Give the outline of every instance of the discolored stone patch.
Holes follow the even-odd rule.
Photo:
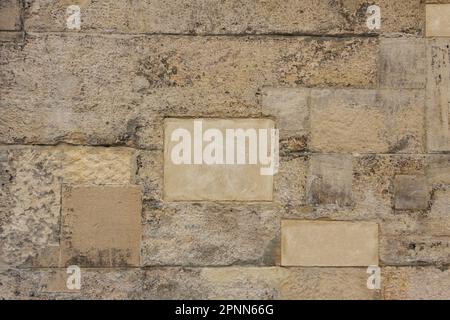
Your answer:
[[[140,266],[141,216],[141,192],[138,186],[65,186],[63,190],[62,210],[61,252],[62,266],[75,265],[82,267],[113,267]]]
[[[400,210],[417,209],[424,209],[428,208],[428,202],[430,198],[430,191],[428,186],[428,182],[425,176],[411,175],[396,175],[394,182],[394,186],[395,208]]]

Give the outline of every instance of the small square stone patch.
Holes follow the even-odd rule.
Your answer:
[[[428,206],[428,202],[430,198],[430,194],[428,186],[426,177],[417,175],[396,175],[394,183],[395,208],[400,210],[417,209],[426,209]]]
[[[141,192],[139,186],[65,186],[63,192],[63,202],[61,242],[62,266],[76,265],[83,267],[103,267],[140,266],[141,216]]]

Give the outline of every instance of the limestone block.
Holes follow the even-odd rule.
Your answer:
[[[313,154],[310,159],[310,163],[307,186],[308,190],[308,203],[315,205],[325,204],[346,205],[351,205],[352,199],[353,159],[351,155]]]
[[[2,0],[0,3],[0,31],[13,31],[21,29],[21,6],[19,0]]]
[[[378,265],[378,227],[376,223],[366,222],[322,221],[282,220],[281,243],[282,243],[281,256],[281,264],[284,266],[363,266]]]
[[[428,204],[430,197],[430,189],[427,180],[425,176],[407,175],[397,175],[395,178],[394,185],[395,207],[397,209],[403,210],[414,209],[424,209],[428,208]]]
[[[380,41],[380,69],[379,73],[380,81],[380,87],[385,88],[425,88],[427,71],[426,64],[426,43],[424,39],[385,38]]]
[[[448,17],[450,13],[450,3],[444,3],[442,4],[426,4],[426,37],[450,37],[450,23]]]
[[[426,93],[426,113],[427,147],[429,152],[435,152],[450,151],[450,112],[449,108],[450,96],[450,63],[449,52],[450,41],[444,38],[440,39],[429,39],[427,45],[427,55],[428,77]]]
[[[198,200],[271,201],[273,194],[273,175],[264,175],[261,170],[275,164],[276,158],[264,164],[265,158],[260,156],[260,148],[266,148],[265,157],[270,156],[271,152],[271,129],[275,129],[273,121],[268,119],[177,119],[173,118],[165,120],[164,167],[164,199],[168,201]],[[234,135],[240,129],[248,135],[243,142],[233,136],[227,138],[227,131],[231,130]],[[215,136],[208,140],[202,141],[209,129],[218,131],[219,136]],[[179,129],[186,132],[186,137],[176,136]],[[242,162],[238,162],[240,157],[239,152],[245,152]],[[262,143],[261,136],[265,136],[267,143]],[[208,161],[206,155],[212,155]],[[187,154],[186,158],[177,159]],[[185,142],[185,147],[181,148]],[[252,153],[255,158],[251,157]]]
[[[315,151],[334,153],[340,152],[383,153],[406,153],[423,152],[425,135],[424,126],[425,99],[422,90],[384,90],[348,89],[313,89],[311,95],[311,149]]]
[[[385,267],[382,272],[383,298],[389,300],[446,300],[450,299],[450,270],[443,270],[433,267]]]
[[[141,218],[141,192],[139,187],[135,186],[65,186],[63,191],[62,208],[61,252],[62,266],[77,265],[81,267],[97,267],[140,266]]]

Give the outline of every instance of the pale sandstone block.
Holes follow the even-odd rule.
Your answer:
[[[426,4],[426,37],[450,37],[450,22],[448,18],[450,14],[450,4]]]
[[[394,182],[394,192],[395,208],[401,210],[420,209],[424,209],[428,208],[428,204],[430,197],[430,189],[428,185],[428,182],[425,176],[409,175],[396,175]]]
[[[380,68],[379,75],[381,88],[425,88],[426,82],[426,43],[424,39],[385,38],[380,41]]]
[[[19,0],[2,0],[0,3],[0,31],[11,31],[20,30],[21,26],[21,20],[20,16],[21,12],[20,13],[21,7]]]
[[[237,139],[234,139],[234,164],[226,164],[226,158],[231,149],[226,148],[226,129],[232,129],[255,130],[259,142],[259,129],[265,129],[270,144],[270,130],[274,128],[274,121],[266,119],[165,119],[164,165],[164,200],[171,201],[206,200],[263,201],[271,201],[273,192],[273,175],[261,175],[261,168],[270,166],[260,164],[259,154],[257,164],[249,164],[249,147],[250,143],[246,142],[246,151],[245,164],[237,164]],[[221,161],[225,164],[205,164],[202,160],[199,164],[195,164],[194,139],[194,124],[196,120],[201,121],[203,130],[198,136],[201,140],[205,131],[209,129],[215,129],[220,130],[223,142],[217,150],[222,152]],[[172,158],[172,153],[175,147],[182,142],[171,141],[172,132],[180,128],[187,130],[190,134],[191,142],[190,146],[191,150],[190,160],[191,164],[175,164]],[[211,142],[203,141],[203,147],[198,153],[201,158],[205,147]],[[270,154],[270,146],[267,150]]]
[[[450,299],[450,270],[443,270],[433,267],[385,267],[382,272],[382,276],[383,298],[387,300],[446,300]]]
[[[61,246],[62,266],[72,265],[98,267],[140,266],[141,218],[141,192],[139,187],[135,186],[65,186],[63,192],[62,207]]]
[[[378,227],[376,223],[368,222],[321,221],[282,220],[281,242],[282,246],[281,253],[281,264],[284,266],[363,266],[378,265]]]
[[[382,90],[350,89],[313,89],[311,95],[311,149],[320,152],[375,152],[406,153],[423,152],[425,135],[424,130],[424,95],[422,90]]]
[[[426,111],[427,147],[429,152],[435,152],[450,151],[450,111],[449,107],[450,97],[450,50],[449,52],[450,41],[446,39],[429,39],[427,45],[427,55],[428,77],[426,93]]]
[[[69,276],[66,271],[66,269],[54,269],[49,272],[48,276],[42,279],[41,284],[41,292],[46,293],[79,293],[79,289],[69,289],[67,285],[67,280]],[[83,281],[82,277],[80,281]]]
[[[307,188],[308,203],[313,205],[332,204],[344,206],[351,205],[352,201],[353,158],[351,155],[325,154],[313,154],[310,158]]]

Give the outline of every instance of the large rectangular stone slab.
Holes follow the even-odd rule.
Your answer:
[[[442,4],[426,4],[426,37],[450,37],[450,23],[448,17],[450,14],[450,3],[444,3]]]
[[[65,9],[70,4],[80,5],[82,16],[81,30],[91,32],[135,33],[228,34],[299,34],[330,35],[380,33],[396,33],[421,34],[423,29],[423,16],[419,0],[379,0],[376,4],[380,7],[382,14],[382,26],[380,30],[369,30],[366,25],[368,3],[362,0],[354,1],[328,2],[313,0],[273,0],[269,2],[257,2],[249,0],[230,0],[226,2],[218,0],[180,0],[167,2],[163,0],[152,1],[148,0],[141,0],[130,2],[121,2],[110,0],[99,3],[95,1],[77,0],[61,2],[30,0],[25,15],[25,24],[27,31],[64,31],[66,18]]]
[[[426,118],[427,140],[427,147],[429,152],[435,152],[450,151],[450,111],[449,107],[450,97],[450,52],[449,48],[450,44],[450,40],[443,38],[441,39],[429,39],[427,43],[427,57],[428,77],[426,93]]]
[[[425,136],[424,127],[425,98],[422,90],[383,90],[347,89],[312,89],[311,94],[311,150],[319,152],[337,153],[344,152],[381,153],[406,153],[423,152]]]
[[[273,194],[273,175],[263,175],[262,169],[270,166],[270,164],[262,164],[260,155],[261,141],[261,130],[264,130],[267,143],[263,145],[267,149],[266,156],[271,154],[270,135],[271,130],[275,128],[273,120],[267,119],[175,119],[165,119],[164,164],[164,200],[171,201],[204,200],[253,201],[271,201]],[[205,134],[210,130],[219,130],[215,140],[218,144],[213,152],[207,148],[214,142],[203,141]],[[242,130],[243,134],[249,134],[244,141],[234,137],[235,130]],[[187,135],[183,138],[177,135],[178,130],[184,130]],[[239,164],[240,152],[245,152],[243,162]],[[178,149],[185,141],[189,143],[182,150]],[[206,155],[216,155],[211,160],[207,160]],[[185,160],[177,158],[189,153]],[[229,139],[228,130],[234,135]],[[204,161],[214,161],[209,164]],[[252,160],[252,153],[256,157]],[[276,159],[272,156],[274,164]],[[176,163],[181,160],[185,162]],[[194,141],[198,138],[198,142]]]
[[[61,238],[61,266],[77,265],[81,267],[113,267],[140,266],[141,220],[141,192],[139,186],[72,186],[66,185],[63,190],[62,205]]]
[[[263,86],[329,86],[374,88],[377,84],[378,39],[372,38],[274,37],[213,37],[104,35],[82,34],[28,34],[24,46],[13,43],[0,43],[0,61],[2,68],[0,139],[2,143],[39,144],[55,144],[60,142],[88,145],[124,145],[150,149],[163,149],[163,117],[260,117],[262,112],[258,97]]]
[[[321,221],[282,220],[281,241],[282,246],[281,253],[281,264],[284,266],[363,266],[378,265],[378,227],[376,223],[368,222]]]
[[[144,216],[142,252],[142,262],[144,266],[165,266],[169,265],[192,266],[220,266],[237,264],[242,265],[279,265],[279,241],[280,207],[276,205],[267,203],[260,204],[228,203],[175,203],[156,205],[152,203],[145,203]]]

